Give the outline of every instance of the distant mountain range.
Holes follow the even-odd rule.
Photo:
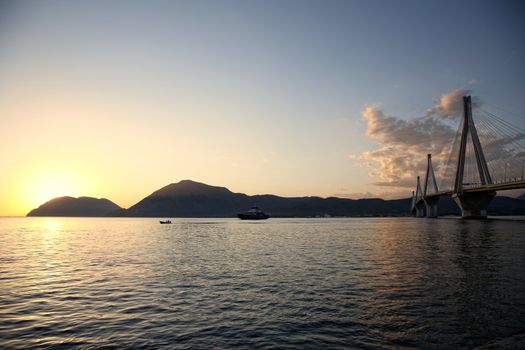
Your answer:
[[[226,188],[214,186],[188,180],[184,180],[177,183],[168,185],[152,193],[128,209],[121,208],[109,200],[86,197],[75,198],[65,197],[56,198],[31,211],[27,216],[96,216],[141,217],[235,217],[237,213],[245,211],[255,204],[274,217],[350,216],[358,217],[373,216],[408,216],[412,198],[393,200],[386,200],[375,198],[356,200],[332,197],[327,198],[315,197],[301,197],[287,198],[268,194],[250,196],[245,194],[232,192]],[[489,210],[489,215],[525,215],[525,200],[499,196],[492,201]],[[440,199],[439,208],[439,215],[459,215],[459,209],[450,197]]]
[[[234,193],[226,188],[207,185],[189,180],[185,180],[178,183],[171,184],[156,191],[128,209],[113,214],[115,215],[149,217],[231,217],[256,205],[275,216],[284,217],[325,215],[342,216],[385,215],[404,215],[407,211],[410,204],[409,200],[385,201],[379,199],[353,200],[337,198],[303,197],[293,198],[286,198],[273,195],[258,195],[250,196],[240,193]]]

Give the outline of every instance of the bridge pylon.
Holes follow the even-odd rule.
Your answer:
[[[416,202],[415,191],[412,191],[412,199],[410,213],[411,215],[415,215],[415,204]]]
[[[457,169],[452,197],[461,209],[462,218],[486,218],[488,205],[497,193],[494,191],[464,193],[464,184],[463,182],[468,134],[471,137],[480,181],[482,185],[488,185],[492,184],[492,180],[473,120],[472,113],[471,96],[463,96],[463,126],[461,136]]]
[[[413,205],[412,210],[416,217],[424,217],[425,215],[425,204],[423,196],[423,192],[421,188],[421,183],[420,178],[421,177],[417,176],[416,191],[414,196],[413,197]]]
[[[423,199],[425,203],[426,209],[426,216],[429,218],[436,218],[438,215],[438,208],[439,196],[429,196],[429,194],[438,192],[438,188],[432,164],[431,154],[427,154],[427,166],[424,184]]]

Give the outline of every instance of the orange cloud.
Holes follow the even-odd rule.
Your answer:
[[[369,176],[380,179],[373,184],[378,186],[410,188],[414,186],[415,177],[426,168],[426,154],[431,152],[433,159],[433,165],[437,172],[443,169],[449,157],[451,147],[457,131],[450,123],[450,119],[457,112],[461,113],[461,97],[466,91],[455,90],[443,95],[438,104],[429,109],[427,116],[411,120],[407,120],[394,116],[389,116],[377,107],[368,106],[361,112],[368,125],[366,135],[379,143],[379,149],[365,151],[359,156],[353,156],[352,158],[360,161],[361,166],[370,168]],[[460,107],[458,111],[458,100]]]
[[[378,148],[348,157],[362,167],[369,169],[369,176],[377,180],[370,184],[396,192],[414,187],[417,175],[423,176],[426,169],[426,154],[431,153],[436,177],[440,186],[447,188],[451,185],[455,174],[459,143],[458,124],[461,120],[463,104],[462,97],[471,93],[467,90],[453,90],[443,94],[435,104],[427,110],[425,116],[414,119],[406,119],[385,114],[380,108],[368,106],[362,112],[362,116],[367,123],[366,135],[378,143]],[[520,128],[514,127],[492,114],[480,108],[481,102],[478,98],[472,97],[472,105],[477,110],[476,121],[479,138],[493,179],[505,180],[511,178],[520,178],[525,160],[525,133]],[[474,161],[466,163],[470,168],[465,172],[470,176],[466,182],[478,182],[477,167]],[[472,149],[467,151],[467,157],[474,157]]]

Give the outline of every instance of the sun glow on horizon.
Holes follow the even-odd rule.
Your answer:
[[[20,210],[27,211],[33,209],[54,198],[64,196],[71,196],[75,197],[89,193],[83,184],[80,177],[72,172],[59,169],[53,169],[40,171],[28,176],[23,182],[22,189],[19,200],[19,206]]]
[[[147,2],[110,0],[106,1],[0,1],[0,216],[21,216],[58,196],[106,198],[123,208],[129,208],[154,191],[186,178],[250,195],[269,193],[285,197],[315,196],[356,198],[379,197],[386,199],[408,197],[413,188],[416,172],[423,172],[429,149],[442,151],[433,155],[436,162],[447,157],[445,148],[452,133],[436,123],[438,119],[421,117],[440,112],[440,121],[449,118],[459,92],[467,89],[494,106],[503,106],[501,118],[523,129],[522,104],[525,87],[521,79],[525,54],[520,7],[512,2],[478,2],[466,28],[462,12],[473,10],[469,2],[418,2],[417,6],[384,1],[379,12],[375,2],[339,2],[328,6],[319,0],[302,4],[300,14],[292,2],[176,1]],[[457,36],[458,31],[469,37],[469,45]],[[488,15],[496,25],[487,26]]]
[[[34,195],[32,196],[35,200],[36,203],[43,203],[53,198],[70,195],[75,192],[75,186],[71,180],[71,179],[65,176],[57,177],[47,177],[47,176],[42,179],[37,180],[32,186],[34,189]]]

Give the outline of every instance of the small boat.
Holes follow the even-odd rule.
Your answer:
[[[242,213],[240,213],[237,215],[239,219],[244,220],[264,220],[269,218],[270,216],[269,214],[265,213],[257,207],[253,206],[249,211]]]
[[[173,223],[169,220],[162,221],[161,219],[160,224],[170,224]]]

